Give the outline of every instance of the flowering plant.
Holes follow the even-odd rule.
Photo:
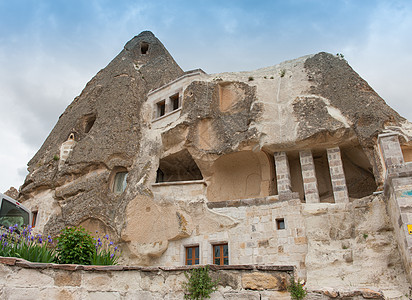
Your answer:
[[[56,253],[53,247],[54,246],[52,238],[49,235],[46,240],[39,234],[33,235],[31,227],[23,228],[21,232],[18,229],[18,225],[16,224],[3,231],[2,235],[0,237],[0,256],[13,257],[18,257],[33,262],[50,263],[56,261]]]
[[[113,265],[117,264],[117,262],[120,256],[120,251],[117,246],[115,246],[113,242],[109,240],[109,236],[107,234],[103,237],[94,238],[95,244],[95,251],[92,257],[91,264],[94,265]]]

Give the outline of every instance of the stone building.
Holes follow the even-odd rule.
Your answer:
[[[207,74],[200,69],[183,72],[158,39],[150,32],[143,32],[127,43],[119,55],[95,76],[67,108],[40,149],[28,164],[29,174],[19,192],[19,199],[37,215],[36,230],[56,236],[64,226],[82,225],[91,231],[107,233],[122,246],[124,263],[151,266],[178,266],[188,264],[249,264],[294,266],[298,276],[306,279],[309,287],[334,287],[373,286],[394,298],[407,294],[412,278],[412,234],[407,230],[412,221],[412,125],[392,109],[376,93],[341,57],[325,53],[310,55],[251,72]]]

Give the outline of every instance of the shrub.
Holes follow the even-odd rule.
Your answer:
[[[250,76],[248,77],[248,81],[253,81],[254,79],[254,77]]]
[[[63,229],[58,239],[57,248],[56,250],[58,255],[58,262],[65,264],[79,264],[90,265],[95,249],[94,242],[92,236],[82,227],[68,227]]]
[[[120,250],[118,250],[118,246],[114,246],[114,243],[111,241],[109,241],[109,237],[107,234],[102,238],[94,238],[95,244],[94,243],[95,249],[92,256],[91,263],[93,265],[113,265],[117,264],[118,259],[120,255]]]
[[[184,298],[187,299],[193,299],[193,300],[209,298],[212,293],[217,290],[217,286],[218,282],[212,280],[209,274],[209,270],[208,266],[204,267],[192,269],[189,273],[185,272],[185,275],[188,281],[187,283],[184,283],[185,293],[186,291]]]
[[[4,231],[0,238],[0,256],[18,257],[32,262],[49,263],[56,261],[56,253],[53,247],[53,241],[49,235],[47,239],[43,239],[42,235],[38,234],[33,236],[31,227],[23,228],[21,232],[17,232],[17,223],[16,225],[9,227],[9,229]]]
[[[296,280],[295,279],[293,275],[290,279],[290,282],[287,288],[288,292],[289,290],[290,295],[293,300],[302,300],[307,295],[307,291],[306,290],[303,286],[304,285],[300,283]]]

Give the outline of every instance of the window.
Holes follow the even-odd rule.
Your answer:
[[[149,48],[149,44],[146,42],[142,42],[140,46],[141,50],[141,54],[145,55],[146,54],[147,54]]]
[[[29,212],[22,208],[18,202],[14,203],[4,198],[1,199],[0,208],[0,225],[1,225],[7,228],[16,224],[21,228],[29,225]]]
[[[113,191],[114,193],[119,194],[123,193],[126,188],[127,183],[126,181],[128,173],[129,172],[119,172],[117,173],[116,174],[114,178],[113,189]]]
[[[170,100],[172,108],[173,111],[178,109],[180,106],[179,99],[179,95],[178,93],[170,97]]]
[[[228,249],[228,245],[226,242],[225,244],[221,244],[213,245],[213,264],[220,265],[227,265],[229,264]]]
[[[165,115],[165,111],[166,105],[165,107],[165,102],[164,100],[157,103],[157,117],[161,117],[161,116]]]
[[[278,230],[281,230],[285,229],[285,222],[283,218],[279,219],[276,219],[276,225]]]
[[[31,226],[34,228],[36,224],[38,213],[38,211],[33,211],[32,214],[32,222]]]
[[[185,248],[186,252],[186,257],[185,264],[188,265],[195,265],[199,264],[199,246],[190,246],[192,247],[187,247]]]

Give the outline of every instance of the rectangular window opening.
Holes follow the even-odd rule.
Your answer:
[[[173,111],[178,109],[180,107],[179,98],[179,93],[176,94],[172,96],[170,96],[171,106],[172,104],[172,109]]]
[[[220,265],[229,265],[228,246],[227,242],[223,244],[219,244],[213,245],[213,264]]]
[[[279,218],[281,219],[276,219],[276,222],[277,230],[284,230],[285,228],[285,223],[284,218]]]
[[[165,107],[165,102],[164,100],[157,103],[157,117],[161,117],[161,116],[165,115],[165,111],[166,105]]]
[[[31,223],[32,228],[34,228],[36,224],[38,213],[38,211],[33,211],[32,214],[32,225]]]
[[[185,264],[188,265],[198,265],[199,263],[199,246],[191,246],[189,247],[185,247],[186,256],[185,257]]]

